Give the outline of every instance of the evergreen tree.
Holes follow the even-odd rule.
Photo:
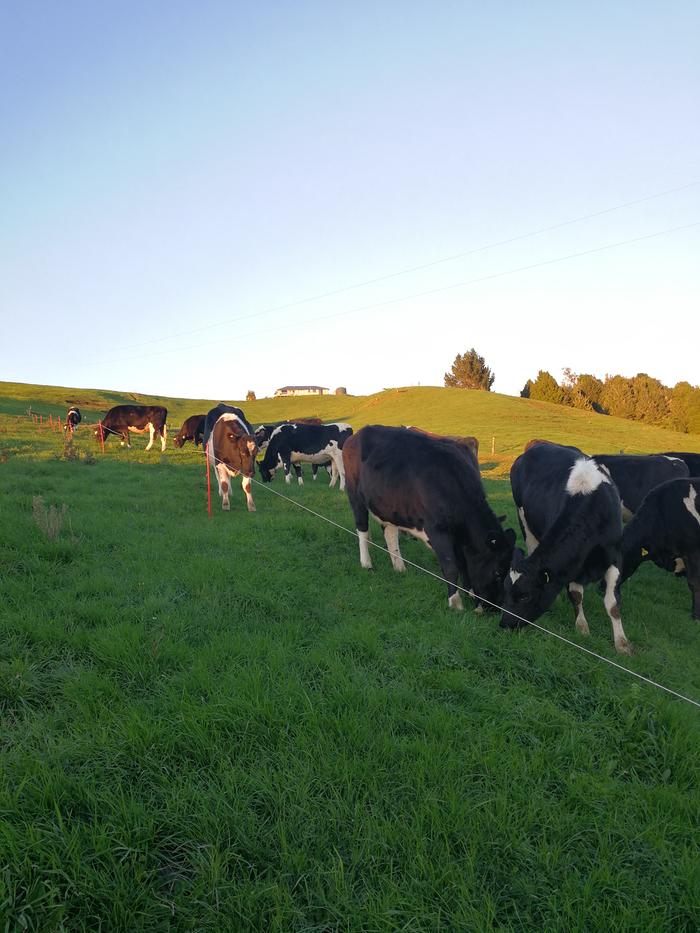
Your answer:
[[[557,383],[553,376],[547,371],[539,370],[536,380],[530,383],[530,399],[552,402],[558,404],[564,404],[566,399],[565,393]]]
[[[489,392],[496,376],[486,364],[484,358],[478,354],[476,350],[472,348],[464,354],[458,354],[452,366],[451,372],[444,375],[444,383],[446,387],[452,387],[470,389],[481,389]]]

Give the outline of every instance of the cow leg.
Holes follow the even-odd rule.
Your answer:
[[[219,493],[222,498],[222,509],[226,511],[230,511],[229,492],[229,476],[227,468],[224,464],[216,464],[216,471],[218,483]]]
[[[315,463],[312,463],[311,468],[313,481],[316,481],[317,479],[318,472],[319,468],[319,464]]]
[[[161,451],[164,452],[166,448],[167,436],[167,425],[163,424],[160,430],[161,447]]]
[[[430,544],[438,560],[443,578],[448,582],[448,607],[460,611],[464,609],[461,595],[457,587],[459,579],[459,562],[456,557],[454,543],[448,535],[431,533],[426,530]]]
[[[122,436],[123,438],[121,445],[122,446],[126,445],[129,449],[131,448],[130,439],[130,435],[128,429],[125,430]]]
[[[371,570],[373,566],[370,554],[370,546],[371,538],[369,528],[369,513],[366,505],[362,497],[351,491],[348,496],[354,520],[359,543],[360,563],[363,568]]]
[[[585,635],[590,635],[589,627],[584,613],[583,606],[584,586],[575,582],[571,582],[568,586],[568,595],[575,612],[575,627],[578,632]]]
[[[683,558],[686,570],[688,584],[691,594],[692,603],[691,608],[692,619],[700,619],[700,552],[696,552]]]
[[[292,466],[296,475],[297,479],[299,485],[304,485],[302,469],[300,464],[295,462],[296,463],[292,463]]]
[[[335,459],[331,459],[330,466],[330,477],[329,488],[333,487],[336,483],[338,481],[339,475]]]
[[[285,475],[285,482],[289,485],[291,482],[291,463],[289,460],[283,459],[283,464]]]
[[[386,543],[391,559],[394,570],[398,572],[404,572],[406,567],[401,554],[399,544],[399,534],[397,526],[390,524],[385,524],[383,530]]]
[[[155,429],[152,423],[149,422],[147,426],[149,430],[149,441],[145,449],[147,451],[151,449],[153,445],[155,434]]]
[[[255,512],[256,508],[251,491],[252,482],[250,477],[243,477],[242,482],[242,488],[246,497],[247,507],[249,512]]]
[[[627,639],[622,626],[620,608],[620,599],[619,582],[621,574],[619,568],[614,564],[609,566],[605,574],[605,588],[604,604],[612,624],[615,648],[620,653],[633,654],[633,647]]]
[[[329,455],[331,456],[331,460],[336,469],[337,477],[332,477],[331,481],[329,485],[333,486],[335,482],[335,478],[339,477],[340,481],[339,487],[341,492],[345,490],[345,474],[342,456],[342,451],[334,444],[329,451]]]

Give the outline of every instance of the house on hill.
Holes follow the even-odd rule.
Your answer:
[[[284,386],[275,390],[274,397],[283,396],[298,396],[321,395],[329,394],[330,390],[326,387],[316,386]]]

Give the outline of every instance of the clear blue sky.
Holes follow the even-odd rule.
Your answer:
[[[456,353],[475,345],[496,372],[495,390],[515,394],[538,369],[652,374],[670,383],[699,380],[700,226],[512,274],[503,272],[700,221],[700,185],[455,260],[278,311],[271,309],[540,229],[700,180],[700,8],[694,3],[482,3],[142,2],[6,0],[0,7],[0,308],[0,379],[231,399],[253,388],[260,397],[282,384],[314,383],[361,393],[401,384],[440,384]],[[394,300],[462,282],[472,283],[400,301]]]

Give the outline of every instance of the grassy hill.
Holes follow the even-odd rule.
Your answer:
[[[132,451],[110,444],[102,457],[88,428],[77,431],[74,451],[65,451],[63,436],[26,419],[26,407],[58,416],[73,402],[94,416],[120,401],[163,401],[175,422],[213,402],[121,396],[112,392],[0,384],[0,714],[3,726],[0,777],[0,922],[6,930],[330,931],[548,931],[696,933],[700,898],[697,845],[700,822],[700,713],[695,709],[539,631],[504,632],[496,616],[449,612],[444,585],[413,568],[396,575],[386,554],[376,553],[374,572],[360,570],[356,540],[296,507],[296,501],[348,528],[352,523],[346,497],[323,481],[253,487],[258,512],[247,514],[239,486],[234,487],[231,512],[208,515],[202,453],[191,448],[144,451],[145,438],[135,438]],[[479,436],[487,469],[494,434],[502,470],[530,436],[543,436],[599,450],[698,448],[689,437],[531,401],[456,390],[411,388],[358,397],[276,400],[242,404],[253,421],[304,414],[366,422],[407,423]],[[690,619],[688,586],[654,567],[644,566],[623,590],[623,623],[637,653],[623,664],[690,697],[700,698],[700,625]],[[585,600],[592,636],[577,635],[568,601],[562,594],[541,622],[553,631],[616,661],[602,600],[591,586]],[[485,484],[490,501],[516,527],[509,483],[489,472]],[[431,571],[435,558],[419,541],[404,542],[404,556]]]
[[[266,398],[252,402],[226,400],[243,408],[250,421],[256,423],[291,417],[318,416],[326,420],[345,420],[357,428],[368,423],[411,424],[438,432],[475,435],[479,439],[482,463],[491,462],[495,474],[502,472],[530,439],[540,437],[577,446],[589,453],[610,452],[646,453],[667,450],[700,451],[700,436],[683,434],[623,419],[584,412],[553,404],[491,393],[432,387],[391,388],[369,396],[325,396],[313,398]],[[113,405],[127,403],[164,405],[168,408],[170,429],[178,427],[188,415],[205,412],[220,400],[186,399],[89,389],[76,389],[0,382],[0,414],[23,415],[30,406],[33,411],[64,417],[68,406],[76,404],[90,421],[94,421]],[[494,439],[497,457],[490,456]]]

